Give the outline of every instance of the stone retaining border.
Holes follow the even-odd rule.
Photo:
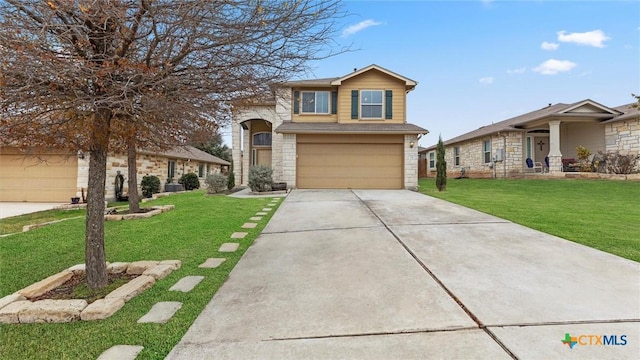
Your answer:
[[[107,264],[108,271],[113,272],[128,272],[130,267],[132,273],[143,274],[114,290],[102,299],[89,304],[83,300],[51,300],[29,301],[29,299],[37,297],[59,286],[76,274],[84,272],[85,264],[78,264],[33,284],[10,295],[0,298],[0,323],[44,323],[98,320],[108,318],[120,309],[125,303],[152,286],[156,281],[165,277],[171,272],[180,268],[181,260],[165,260],[163,261],[140,261],[129,263],[119,263]]]

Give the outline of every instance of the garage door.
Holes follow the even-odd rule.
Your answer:
[[[73,156],[69,157],[65,155],[54,154],[40,155],[47,162],[42,163],[37,158],[31,157],[26,158],[14,149],[2,148],[0,155],[0,201],[60,202],[69,202],[71,197],[76,196],[77,184],[77,158]]]
[[[297,134],[297,187],[312,189],[331,188],[338,189],[342,188],[365,189],[403,189],[403,136],[371,135],[309,135]]]

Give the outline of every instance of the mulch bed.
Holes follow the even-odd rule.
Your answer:
[[[35,301],[48,299],[57,300],[62,300],[83,299],[90,303],[96,300],[103,298],[110,292],[116,288],[107,290],[109,291],[104,291],[104,289],[99,289],[91,292],[85,296],[78,297],[73,295],[76,288],[82,286],[86,286],[86,276],[84,272],[80,274],[74,274],[68,281],[56,288],[38,297],[28,299],[31,301]],[[134,275],[123,273],[116,274],[108,274],[108,286],[116,282],[122,282],[123,284],[139,276],[140,275]]]

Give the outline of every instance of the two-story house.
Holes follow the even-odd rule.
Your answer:
[[[315,189],[417,189],[418,137],[429,132],[406,121],[406,95],[417,86],[417,82],[376,65],[371,65],[341,77],[287,82],[274,87],[272,100],[236,106],[233,113],[232,132],[234,171],[237,183],[247,185],[250,166],[260,164],[270,166],[273,170],[274,181],[287,183],[288,188]]]

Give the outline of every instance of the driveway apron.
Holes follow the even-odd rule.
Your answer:
[[[308,359],[358,358],[367,359],[484,358],[488,359],[603,358],[635,359],[640,352],[640,267],[637,263],[552,236],[485,214],[410,191],[356,190],[295,190],[287,197],[266,227],[167,359],[269,359],[302,358]],[[564,344],[566,334],[584,342],[588,335],[600,336],[600,344]],[[603,343],[602,336],[611,343],[613,338],[618,345]]]

